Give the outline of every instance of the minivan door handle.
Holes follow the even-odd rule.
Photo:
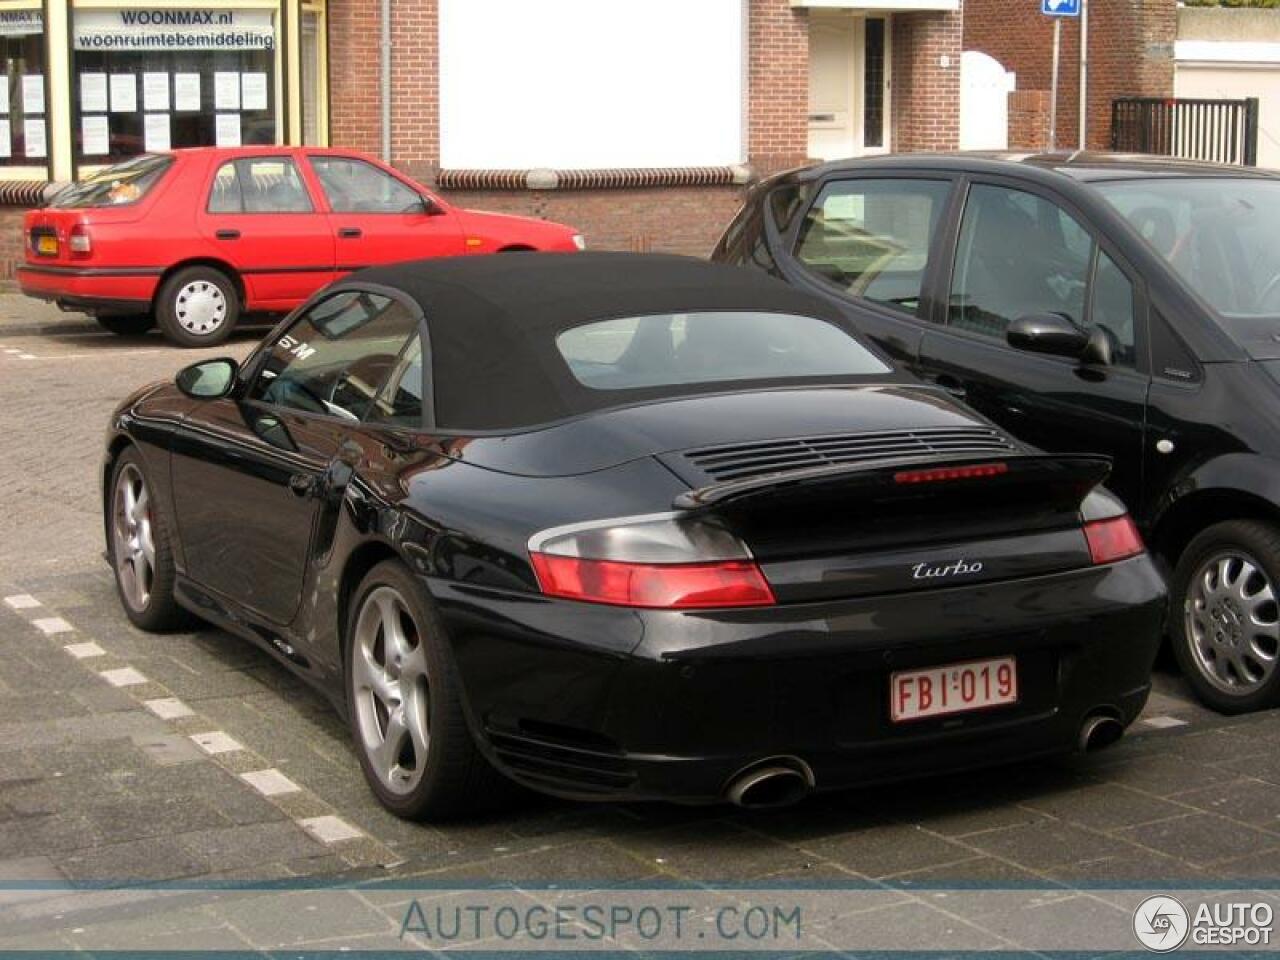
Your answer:
[[[220,240],[235,240],[240,238],[241,234],[239,230],[231,229],[218,229],[215,234],[216,238]]]
[[[360,238],[362,235],[362,231],[360,228],[352,227],[346,227],[339,229],[338,234],[339,238]]]

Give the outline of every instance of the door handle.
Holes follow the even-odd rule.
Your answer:
[[[215,232],[215,237],[220,240],[235,240],[240,238],[241,234],[239,230],[231,229],[220,229]]]
[[[289,490],[295,497],[304,498],[311,496],[315,491],[317,486],[316,481],[312,476],[305,474],[295,474],[290,476],[288,483]]]
[[[341,238],[345,238],[349,239],[354,238],[358,238],[362,236],[362,231],[360,228],[350,227],[339,228],[338,235]]]

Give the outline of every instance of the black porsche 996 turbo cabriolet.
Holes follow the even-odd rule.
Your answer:
[[[245,362],[208,360],[133,395],[112,418],[104,466],[106,535],[126,614],[143,629],[172,629],[189,612],[261,645],[324,692],[347,715],[367,781],[387,808],[406,817],[441,817],[472,809],[500,775],[558,796],[779,804],[822,790],[1107,744],[1141,711],[1159,635],[1165,588],[1122,505],[1102,489],[1108,462],[1089,455],[1044,456],[1021,445],[936,387],[919,385],[846,330],[834,308],[769,278],[731,267],[667,256],[522,254],[373,268],[331,286],[277,327]]]

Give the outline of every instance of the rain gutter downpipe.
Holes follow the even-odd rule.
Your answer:
[[[381,118],[381,159],[386,163],[391,163],[392,155],[392,79],[391,66],[392,44],[391,28],[392,0],[380,0],[380,96]]]

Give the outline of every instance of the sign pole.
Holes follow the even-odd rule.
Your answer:
[[[1087,146],[1088,102],[1088,0],[1081,0],[1080,11],[1080,92],[1079,115],[1079,150],[1085,150]]]
[[[1051,93],[1051,101],[1049,115],[1049,132],[1048,149],[1050,153],[1057,150],[1057,121],[1060,65],[1061,27],[1061,18],[1054,18]]]

